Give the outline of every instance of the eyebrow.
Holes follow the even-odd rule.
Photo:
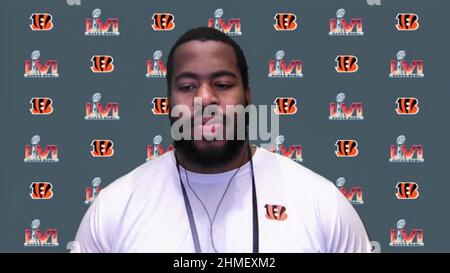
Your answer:
[[[222,70],[211,73],[207,77],[216,78],[224,76],[230,76],[236,79],[238,76],[234,73],[230,71],[226,70]],[[192,72],[183,72],[179,74],[174,78],[174,81],[176,81],[182,78],[190,78],[197,79],[201,77],[197,74]]]

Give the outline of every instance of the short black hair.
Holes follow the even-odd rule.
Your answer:
[[[189,30],[182,35],[175,43],[171,49],[168,58],[166,68],[167,66],[167,72],[166,77],[168,89],[168,96],[170,99],[171,83],[173,75],[173,57],[176,49],[181,45],[187,42],[196,40],[203,41],[217,41],[222,42],[231,46],[234,50],[235,56],[237,61],[237,65],[240,71],[241,77],[243,82],[244,90],[248,90],[249,86],[248,66],[243,52],[239,45],[231,38],[221,31],[214,28],[208,27],[197,27]]]

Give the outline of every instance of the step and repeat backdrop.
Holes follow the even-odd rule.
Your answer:
[[[0,93],[3,102],[1,136],[5,156],[1,158],[0,227],[2,252],[68,252],[83,215],[101,189],[138,166],[172,148],[167,110],[166,62],[169,49],[181,34],[193,27],[206,26],[220,29],[240,44],[247,58],[254,105],[273,105],[280,120],[280,134],[273,149],[333,181],[359,213],[372,240],[374,252],[450,252],[448,199],[446,193],[450,189],[443,175],[445,146],[443,125],[448,115],[444,96],[449,86],[445,74],[448,29],[446,12],[450,7],[445,1],[348,0],[336,1],[150,1],[90,0],[6,1],[0,2],[1,37],[0,52],[1,56]]]

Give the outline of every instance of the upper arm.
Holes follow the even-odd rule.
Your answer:
[[[107,225],[104,213],[102,213],[102,192],[100,192],[85,214],[78,229],[75,241],[75,248],[72,249],[72,253],[76,252],[87,253],[96,252],[94,253],[103,252],[110,252],[111,250],[109,245]]]
[[[333,186],[330,198],[333,201],[329,203],[328,214],[326,219],[322,219],[325,225],[324,229],[327,230],[326,241],[327,252],[350,252],[352,253],[371,252],[371,245],[362,221],[356,211],[351,204],[337,188]]]

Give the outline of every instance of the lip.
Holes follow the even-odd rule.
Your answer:
[[[207,117],[202,117],[201,121],[202,122],[194,126],[195,130],[199,132],[205,137],[210,137],[217,136],[215,135],[219,132],[216,131],[223,126],[222,121],[221,123],[219,118],[219,120],[214,120],[214,116],[211,116]]]
[[[210,120],[214,118],[214,116],[210,116],[208,117],[202,117],[202,125],[204,125]]]
[[[217,124],[221,124],[223,119],[217,118],[213,115],[209,115],[211,116],[203,117],[198,117],[194,119],[192,119],[192,125],[199,125],[203,126],[208,124],[206,123],[210,123],[207,125]]]

